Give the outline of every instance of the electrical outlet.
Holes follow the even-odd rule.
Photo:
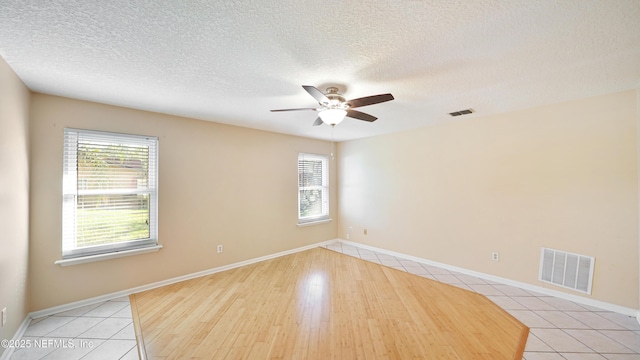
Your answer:
[[[499,252],[492,252],[491,255],[491,259],[494,261],[499,261]]]
[[[1,323],[3,327],[6,323],[7,319],[7,311],[6,307],[2,309],[1,316]]]
[[[348,232],[346,235],[346,240],[349,240],[350,239],[350,235]]]
[[[350,225],[348,231],[350,233],[352,233],[353,229],[352,225],[351,227]]]
[[[223,245],[218,245],[217,248],[217,253],[222,253],[223,251]]]
[[[364,235],[367,235],[368,234],[368,230],[365,228],[363,231]]]

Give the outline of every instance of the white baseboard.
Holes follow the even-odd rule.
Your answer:
[[[428,265],[440,267],[449,270],[495,282],[555,297],[590,306],[601,309],[635,317],[640,324],[640,310],[600,301],[566,293],[530,284],[462,268],[417,257],[384,249],[340,239],[341,243],[369,250]]]
[[[287,255],[338,242],[378,252],[421,263],[440,267],[450,270],[496,282],[572,301],[590,306],[631,316],[635,316],[640,324],[640,311],[608,303],[573,295],[512,280],[474,271],[388,250],[340,239],[333,239],[260,257],[173,278],[83,300],[32,312],[28,314],[12,338],[16,341],[22,337],[32,319],[48,316],[73,309],[106,301],[179,282],[196,278]],[[5,349],[0,360],[8,360],[13,352],[13,349]]]
[[[204,276],[267,260],[307,250],[321,246],[325,246],[339,241],[339,239],[334,239],[280,252],[235,263],[205,270],[199,272],[188,274],[157,282],[95,297],[41,310],[30,312],[24,320],[23,325],[26,323],[25,329],[24,328],[17,338],[21,338],[22,334],[28,325],[29,321],[33,319],[51,315],[85,306],[103,302],[140,292]],[[18,335],[17,331],[14,337]]]

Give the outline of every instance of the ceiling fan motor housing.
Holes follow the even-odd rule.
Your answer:
[[[348,108],[348,104],[346,103],[346,99],[339,93],[337,87],[327,87],[325,95],[331,102],[321,104],[325,106],[329,109],[336,109],[345,110]]]

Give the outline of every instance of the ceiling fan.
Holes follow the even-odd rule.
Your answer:
[[[303,85],[302,87],[319,103],[320,107],[316,108],[304,108],[282,109],[271,110],[271,112],[296,111],[309,110],[317,111],[319,116],[312,125],[317,126],[325,123],[333,127],[341,122],[345,116],[360,120],[371,122],[377,120],[377,117],[352,109],[360,107],[395,100],[391,93],[370,96],[347,100],[339,93],[337,87],[327,87],[325,94],[313,86]]]

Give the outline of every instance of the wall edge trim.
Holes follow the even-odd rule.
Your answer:
[[[593,307],[634,317],[640,324],[640,311],[637,309],[630,308],[597,300],[590,299],[530,284],[496,276],[475,271],[422,258],[354,242],[340,239],[339,242],[349,245],[364,249],[378,252],[408,260],[410,260],[428,265],[436,266],[444,268],[448,270],[459,272],[463,274],[477,277],[502,284],[513,286],[525,290],[534,291],[542,294],[551,296]]]
[[[339,241],[339,238],[325,241],[312,244],[259,257],[217,267],[168,279],[144,285],[91,298],[61,305],[31,312],[27,316],[25,321],[51,315],[81,307],[98,303],[133,294],[138,292],[145,291],[172,284],[232,269],[239,267],[272,259],[322,246],[325,246]]]

